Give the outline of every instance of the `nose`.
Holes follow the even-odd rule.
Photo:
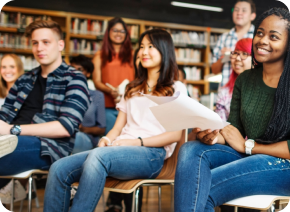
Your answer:
[[[144,47],[141,52],[143,56],[144,55],[147,55],[148,53],[148,48],[146,47]]]
[[[267,36],[266,35],[262,37],[261,37],[259,41],[259,44],[268,44],[269,40]]]
[[[241,61],[241,57],[239,53],[236,58],[236,60],[237,60]]]
[[[37,45],[37,51],[41,51],[43,46],[40,41]]]

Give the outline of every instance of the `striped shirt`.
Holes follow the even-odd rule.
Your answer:
[[[224,33],[220,36],[216,45],[213,50],[213,63],[217,62],[218,59],[222,56],[221,54],[221,50],[224,48],[229,48],[233,51],[238,40],[238,38],[234,28],[233,28],[228,32]],[[231,63],[229,62],[225,62],[222,69],[222,76],[221,87],[225,85],[228,81],[231,73]],[[243,37],[244,38],[253,38],[254,32],[254,25],[251,25],[250,29],[249,30]]]
[[[79,125],[83,120],[84,115],[90,104],[90,98],[85,76],[80,72],[69,66],[63,62],[57,69],[50,73],[47,77],[46,91],[44,97],[42,113],[36,113],[32,120],[32,124],[44,123],[54,121],[59,121],[64,126],[71,136],[71,137],[53,139],[40,137],[41,143],[41,156],[47,155],[51,157],[52,162],[69,155],[73,149],[74,143],[74,134],[78,131]],[[0,119],[10,124],[17,115],[29,93],[32,89],[37,78],[39,71],[42,71],[40,66],[21,76],[10,90],[5,102],[0,111]]]

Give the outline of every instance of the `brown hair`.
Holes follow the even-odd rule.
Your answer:
[[[47,28],[51,29],[59,35],[60,40],[63,40],[63,34],[60,26],[57,22],[53,21],[37,20],[39,21],[35,21],[28,25],[25,30],[25,36],[29,38],[31,38],[31,36],[34,30],[38,29]]]
[[[159,71],[159,77],[155,89],[152,93],[152,95],[157,96],[172,96],[174,93],[174,81],[178,81],[178,67],[176,61],[175,55],[174,46],[171,35],[167,31],[160,29],[154,29],[144,32],[140,37],[139,42],[139,46],[141,46],[142,39],[146,36],[157,50],[158,50],[162,57],[160,70]],[[148,94],[147,87],[148,74],[147,69],[143,67],[139,63],[138,70],[136,73],[135,80],[129,83],[126,88],[125,97],[127,99],[132,97],[135,95],[139,96],[138,91],[145,93],[143,94]]]
[[[20,77],[23,73],[24,75],[24,70],[22,61],[21,60],[17,55],[13,54],[6,54],[1,58],[0,65],[1,67],[2,65],[2,61],[5,57],[9,57],[13,58],[13,59],[15,62],[18,73],[18,77]],[[6,98],[7,88],[7,84],[5,80],[3,79],[1,73],[0,75],[0,98]]]
[[[254,0],[237,0],[237,3],[236,1],[235,5],[239,2],[246,2],[250,4],[251,8],[251,13],[256,13],[256,7],[254,2],[252,1]]]

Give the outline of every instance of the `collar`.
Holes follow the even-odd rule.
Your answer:
[[[247,33],[248,35],[248,33],[252,33],[253,35],[255,28],[253,24],[251,24],[250,28]],[[230,31],[229,34],[232,36],[234,36],[236,32],[236,30],[234,26]]]
[[[52,72],[48,74],[48,78],[50,76],[55,76],[59,78],[62,78],[64,73],[65,72],[63,71],[68,69],[68,65],[63,61],[59,67]],[[32,73],[35,77],[39,72],[40,70],[41,72],[41,66],[38,66],[38,67],[32,70]]]

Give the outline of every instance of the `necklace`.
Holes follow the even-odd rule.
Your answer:
[[[151,87],[149,86],[148,82],[146,82],[148,87],[148,92],[151,92],[153,87],[155,86]]]

